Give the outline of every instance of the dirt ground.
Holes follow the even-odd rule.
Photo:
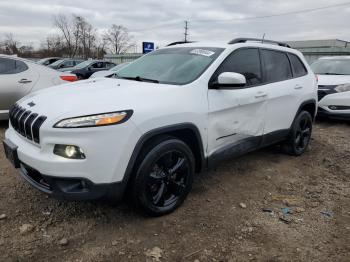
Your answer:
[[[125,203],[118,206],[113,206],[102,201],[90,202],[61,202],[50,198],[39,192],[24,181],[5,159],[2,145],[0,151],[0,261],[197,261],[350,261],[350,124],[323,121],[316,123],[310,150],[301,157],[292,157],[282,154],[278,147],[268,148],[221,164],[217,170],[203,173],[196,177],[193,190],[182,207],[172,214],[158,218],[151,218],[142,216]],[[0,123],[0,138],[3,138],[6,123]]]

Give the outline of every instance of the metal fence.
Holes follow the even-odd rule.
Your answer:
[[[108,54],[104,56],[104,59],[108,61],[113,62],[117,64],[128,62],[131,62],[137,59],[143,55],[144,54],[138,53],[130,53],[126,54],[117,54],[119,55],[112,54]]]

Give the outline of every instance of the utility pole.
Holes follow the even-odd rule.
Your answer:
[[[184,37],[184,42],[187,42],[188,30],[188,22],[186,19],[185,24],[185,28],[184,26],[185,31],[184,33],[185,39]]]

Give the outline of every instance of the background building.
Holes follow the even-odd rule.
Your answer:
[[[334,39],[329,39],[325,40],[318,40],[296,41],[288,41],[287,43],[292,47],[302,52],[309,63],[312,63],[320,57],[327,56],[333,56],[350,55],[350,42],[342,40]]]

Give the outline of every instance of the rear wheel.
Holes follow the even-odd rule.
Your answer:
[[[137,169],[136,175],[134,179],[132,189],[133,199],[136,205],[142,209],[148,214],[156,216],[164,215],[173,211],[182,204],[192,187],[193,178],[195,167],[195,162],[193,154],[190,148],[183,142],[175,138],[168,138],[160,142],[158,141],[148,147],[150,149],[142,153],[142,160]]]
[[[298,156],[299,156],[305,152],[309,144],[311,139],[312,129],[312,122],[313,124],[312,118],[309,112],[305,111],[301,111],[295,119],[289,136],[284,146],[285,152],[291,155]]]

